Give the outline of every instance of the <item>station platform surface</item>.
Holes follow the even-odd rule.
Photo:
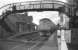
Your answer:
[[[58,47],[57,43],[57,39],[55,34],[54,34],[47,40],[49,41],[46,41],[42,47],[41,46],[40,50],[58,50],[58,49],[57,45]]]

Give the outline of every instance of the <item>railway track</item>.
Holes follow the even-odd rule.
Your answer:
[[[4,49],[5,47],[7,48],[3,50],[20,50],[22,47],[22,50],[30,50],[37,46],[41,44],[42,45],[46,40],[47,42],[48,37],[41,37],[38,33],[34,33],[32,34],[28,34],[16,37],[11,39],[1,40],[0,39],[0,43],[3,47]],[[4,45],[5,45],[5,46],[4,47]]]

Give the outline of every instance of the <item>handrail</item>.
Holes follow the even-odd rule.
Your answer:
[[[21,5],[23,3],[27,3],[32,4],[32,3],[35,4],[36,2],[40,2],[40,4],[45,3],[54,3],[54,2],[46,1],[47,2],[39,1],[29,1],[25,2],[20,2],[8,4],[1,7],[0,9],[3,9],[5,7],[10,6],[9,8],[11,7],[12,8],[11,6],[15,5],[17,6],[19,3]],[[60,4],[60,3],[64,3],[62,4],[66,5],[70,6],[70,4],[62,2],[63,1],[55,1],[55,2]],[[33,3],[33,2],[34,2],[35,3]]]
[[[18,2],[5,5],[0,8],[1,9],[9,5],[11,5],[9,6],[15,5],[19,3],[19,4],[24,3],[29,3],[36,2],[34,3],[38,2],[43,3],[46,1],[43,2],[44,1],[28,1],[24,2]],[[68,5],[70,4],[60,1],[54,1],[57,2],[63,3],[67,5]],[[52,3],[54,2],[47,1],[45,2],[49,2]]]

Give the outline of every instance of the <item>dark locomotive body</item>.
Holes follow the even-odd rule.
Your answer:
[[[57,27],[50,19],[46,18],[42,19],[41,19],[39,23],[40,23],[38,26],[38,30],[41,32],[39,33],[41,36],[46,35],[51,35],[57,28]]]

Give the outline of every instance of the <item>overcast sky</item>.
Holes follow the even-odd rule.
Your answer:
[[[59,15],[58,11],[46,11],[42,12],[29,12],[29,14],[27,15],[32,16],[34,17],[33,22],[37,24],[39,24],[39,20],[43,18],[48,18],[56,24],[58,23],[59,18],[58,14]]]

